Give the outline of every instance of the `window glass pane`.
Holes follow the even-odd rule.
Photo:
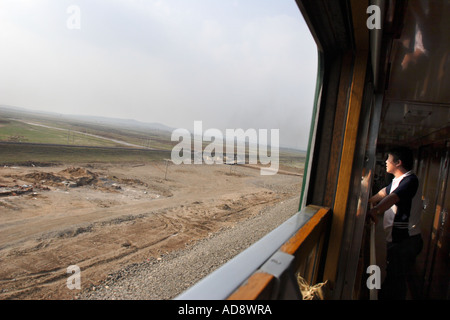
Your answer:
[[[7,283],[0,298],[131,298],[167,299],[237,254],[295,213],[298,207],[315,90],[317,66],[317,48],[294,1],[127,0],[43,1],[1,0],[0,21],[0,181],[0,280],[17,279]],[[182,255],[188,259],[197,244],[217,240],[216,252],[205,250],[189,263],[191,268],[157,269]],[[137,273],[136,269],[148,271],[146,279],[154,279],[154,285],[138,285],[134,291],[117,283],[126,273]],[[40,282],[52,279],[54,273],[54,269],[64,274],[57,285],[41,287]],[[156,283],[163,283],[162,279],[176,281],[175,289],[162,290]],[[77,269],[81,275],[81,289],[77,288]]]

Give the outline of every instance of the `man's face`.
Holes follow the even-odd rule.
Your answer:
[[[389,154],[387,159],[386,162],[386,172],[392,174],[394,174],[397,169],[398,162],[395,162],[393,156]]]

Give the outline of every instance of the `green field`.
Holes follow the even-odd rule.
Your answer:
[[[107,146],[105,147],[118,146],[123,147],[125,144],[112,141],[110,140],[115,140],[131,144],[137,147],[167,150],[171,150],[174,144],[170,139],[170,132],[158,130],[151,127],[152,125],[124,120],[110,119],[107,118],[99,120],[95,118],[80,119],[74,116],[64,116],[55,114],[37,113],[19,109],[0,107],[0,141],[19,142],[61,144],[91,146]]]
[[[146,162],[171,158],[171,150],[178,141],[174,142],[170,139],[170,132],[155,129],[145,124],[125,120],[107,119],[100,122],[94,118],[83,121],[75,117],[33,113],[25,110],[0,107],[0,165],[11,164],[52,163],[91,163],[98,162],[109,163],[128,162]],[[279,153],[280,166],[290,167],[299,172],[303,172],[306,153],[302,151],[281,148]],[[133,144],[133,146],[123,144],[125,143]],[[208,143],[204,142],[204,148]]]
[[[0,123],[0,141],[38,143],[61,144],[75,145],[92,146],[106,146],[106,147],[121,146],[118,143],[105,139],[98,138],[68,130],[62,130],[37,126],[14,120],[2,120]]]
[[[16,143],[10,144],[0,144],[0,165],[11,165],[30,164],[35,163],[36,165],[43,164],[58,164],[62,163],[66,164],[75,163],[122,163],[124,162],[131,163],[135,162],[144,163],[152,161],[158,161],[170,158],[170,152],[166,151],[155,151],[142,149],[120,148],[90,147],[65,146],[51,145],[40,145]]]
[[[171,157],[171,152],[164,150],[156,151],[143,149],[123,148],[93,147],[50,145],[45,145],[22,143],[0,143],[0,166],[7,165],[29,165],[33,164],[37,165],[62,164],[99,163],[146,163],[154,161],[162,161]],[[280,154],[280,166],[293,168],[295,172],[302,173],[304,168],[304,154],[282,151]]]
[[[91,121],[82,121],[75,119],[58,117],[54,115],[40,114],[5,108],[0,108],[0,164],[60,163],[129,162],[146,162],[170,158],[170,153],[173,143],[167,133],[160,133],[144,129],[138,130],[125,127],[116,127],[106,124],[98,124]],[[111,141],[111,139],[133,144],[137,146],[128,146],[122,143]],[[159,151],[152,151],[145,148],[161,149]]]

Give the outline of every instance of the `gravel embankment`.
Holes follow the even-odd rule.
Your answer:
[[[154,259],[137,264],[131,265],[109,276],[99,287],[87,289],[79,295],[77,299],[120,300],[165,300],[172,299],[251,245],[297,212],[299,197],[295,196],[287,200],[265,209],[260,214],[233,227],[217,233],[190,246],[185,249],[169,253],[158,259]]]

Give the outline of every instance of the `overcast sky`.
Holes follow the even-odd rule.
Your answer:
[[[192,129],[195,120],[203,121],[203,129],[217,128],[223,131],[228,128],[280,129],[280,144],[303,149],[307,148],[317,69],[317,52],[315,44],[294,0],[20,0],[0,0],[0,104],[68,114],[94,115],[161,123],[174,128]],[[79,8],[80,15],[68,10],[73,4]],[[67,21],[73,28],[79,20],[79,29],[69,29]]]

